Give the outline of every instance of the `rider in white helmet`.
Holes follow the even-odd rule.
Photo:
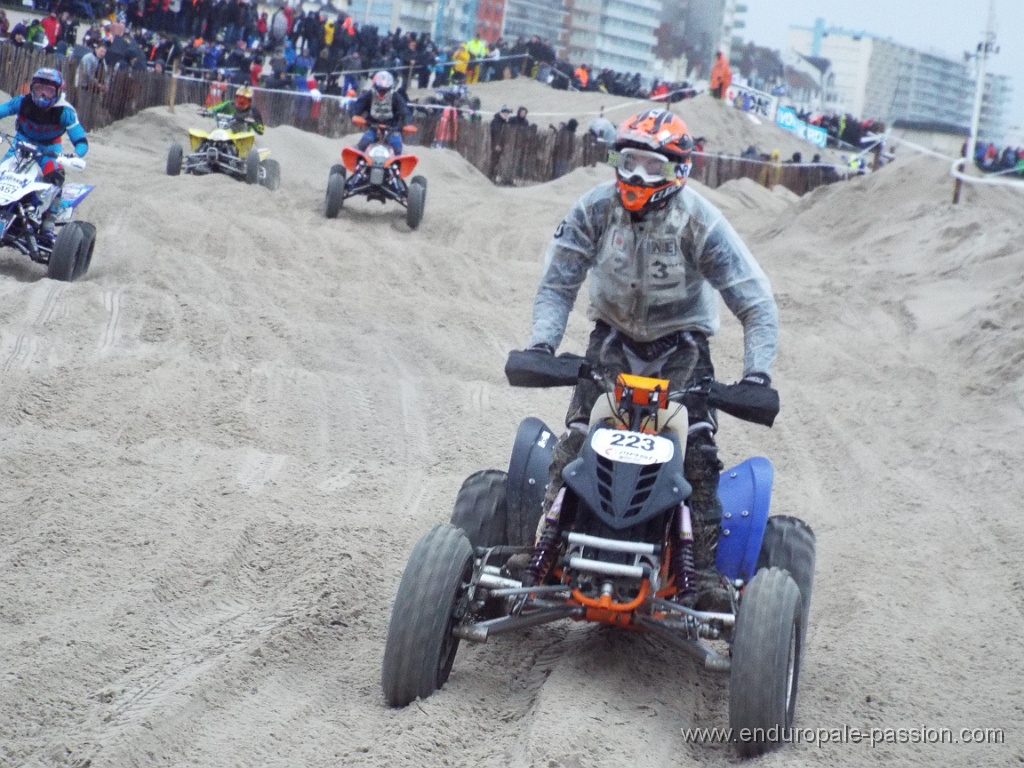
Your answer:
[[[401,129],[411,123],[407,97],[397,88],[394,76],[388,70],[381,70],[373,76],[370,89],[363,93],[352,105],[351,114],[364,116],[370,125],[369,129],[361,138],[357,145],[358,150],[364,150],[377,139],[375,126],[382,124],[392,129],[387,139],[397,155],[402,153]]]

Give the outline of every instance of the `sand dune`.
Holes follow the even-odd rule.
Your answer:
[[[452,151],[417,149],[429,186],[424,224],[410,233],[398,207],[354,201],[332,222],[321,211],[327,172],[343,144],[287,128],[269,129],[264,141],[282,165],[283,186],[275,193],[222,178],[168,178],[163,172],[168,144],[197,120],[191,107],[154,109],[95,134],[84,180],[98,185],[80,212],[100,230],[91,274],[71,285],[46,280],[40,267],[8,251],[0,253],[0,655],[0,764],[15,766],[518,766],[727,765],[736,762],[727,747],[685,744],[680,726],[727,726],[728,685],[650,638],[580,626],[550,625],[461,650],[448,685],[427,701],[393,712],[381,702],[379,670],[391,601],[410,546],[434,523],[446,519],[461,479],[478,468],[505,467],[517,423],[529,414],[559,425],[569,392],[510,390],[501,374],[506,352],[526,343],[543,245],[574,198],[610,172],[587,168],[537,188],[499,189]],[[999,189],[968,189],[956,208],[943,163],[906,156],[875,174],[798,197],[743,180],[707,192],[750,243],[773,282],[780,303],[783,339],[776,378],[784,409],[772,431],[728,419],[718,438],[727,463],[763,453],[777,464],[774,511],[806,518],[818,534],[818,572],[798,718],[801,727],[1003,727],[1004,745],[789,745],[761,765],[1017,765],[1022,758],[1020,674],[1024,612],[1017,554],[1024,548],[1019,512],[1022,399],[1020,197]],[[703,98],[680,107],[712,149],[777,146],[790,154],[789,136]],[[538,114],[569,102],[567,96],[521,81],[479,87],[487,108],[533,101]],[[712,345],[721,379],[741,373],[741,329],[728,317]],[[572,319],[564,348],[581,350],[588,328],[581,308]],[[595,96],[571,100],[580,115],[596,108]]]

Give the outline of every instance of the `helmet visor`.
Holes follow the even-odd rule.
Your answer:
[[[625,148],[616,152],[610,152],[608,162],[616,168],[619,176],[624,180],[628,180],[639,177],[644,184],[660,184],[666,181],[673,181],[678,178],[677,169],[678,163],[671,162],[663,154],[632,148]]]
[[[48,102],[56,100],[58,89],[55,84],[42,82],[35,82],[31,84],[30,94],[34,100]]]

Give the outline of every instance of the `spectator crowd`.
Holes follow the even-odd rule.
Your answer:
[[[480,36],[445,47],[426,34],[398,29],[383,32],[373,25],[362,25],[345,12],[327,13],[329,6],[307,11],[286,4],[270,13],[245,0],[71,0],[36,0],[36,7],[48,16],[11,25],[0,10],[0,36],[16,46],[33,46],[78,59],[93,51],[101,61],[100,74],[122,67],[162,70],[178,67],[185,76],[283,90],[306,91],[317,89],[322,95],[355,96],[374,72],[385,68],[398,75],[404,87],[433,88],[523,76],[533,77],[555,88],[602,92],[629,97],[653,97],[673,101],[696,94],[688,83],[644,82],[641,74],[594,69],[560,60],[549,41],[536,37],[486,42]],[[88,25],[78,45],[80,23]]]
[[[1024,147],[1005,147],[1001,150],[991,142],[979,142],[975,145],[974,158],[975,165],[981,170],[988,173],[1012,174],[1024,176]],[[961,154],[967,154],[967,143],[965,142],[962,149]]]

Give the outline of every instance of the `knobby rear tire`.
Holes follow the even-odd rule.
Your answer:
[[[775,567],[788,571],[799,589],[802,597],[803,617],[801,631],[805,638],[810,611],[816,556],[816,545],[815,536],[810,526],[798,518],[780,515],[768,518],[757,565],[758,569]]]
[[[84,222],[78,222],[78,226],[82,229],[83,235],[76,258],[75,268],[72,280],[76,280],[86,275],[90,266],[95,246],[96,236],[96,227],[90,223]]]
[[[426,190],[425,186],[415,182],[413,182],[408,185],[406,218],[408,227],[414,230],[418,227],[422,220],[425,206],[425,198]]]
[[[76,275],[76,267],[85,233],[78,222],[71,222],[61,228],[56,238],[47,266],[47,276],[52,279],[67,282],[73,281]]]
[[[262,162],[263,170],[261,182],[269,191],[275,191],[280,187],[281,175],[279,161],[272,159],[268,159]]]
[[[336,218],[342,208],[344,199],[344,191],[346,176],[342,173],[334,173],[332,172],[329,177],[326,195],[325,212],[326,217],[330,219]]]
[[[466,478],[458,492],[450,522],[465,533],[473,547],[491,547],[506,544],[505,534],[507,519],[506,490],[507,486],[507,473],[499,470],[481,470]]]
[[[253,185],[259,183],[260,169],[260,156],[258,150],[252,148],[248,153],[245,159],[245,180],[247,184]]]
[[[173,142],[170,147],[167,160],[166,169],[167,176],[178,176],[181,172],[183,160],[183,148],[181,144],[177,142]]]

